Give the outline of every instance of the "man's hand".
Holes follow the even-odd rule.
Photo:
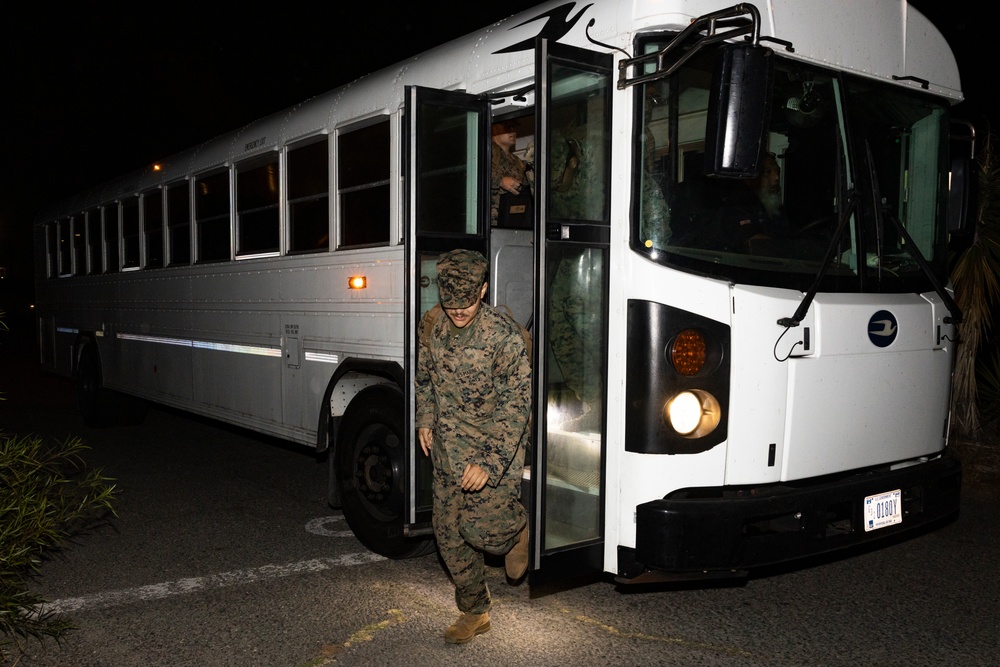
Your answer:
[[[520,191],[521,185],[518,179],[508,176],[504,176],[501,180],[501,188],[513,194],[518,194]]]
[[[463,473],[461,487],[464,491],[477,492],[485,486],[489,478],[486,472],[481,469],[477,464],[467,464]]]
[[[425,456],[430,456],[431,447],[433,439],[432,429],[421,426],[418,430],[418,438],[422,449]]]

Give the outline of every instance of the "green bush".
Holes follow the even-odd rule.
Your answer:
[[[80,533],[102,517],[113,514],[114,485],[96,469],[87,469],[80,455],[86,448],[80,439],[73,437],[62,443],[47,443],[37,436],[12,436],[0,432],[0,633],[0,662],[6,657],[6,651],[13,642],[20,648],[22,639],[32,637],[41,641],[47,636],[58,640],[71,626],[70,622],[40,608],[44,600],[26,589],[28,579],[37,573],[45,555],[60,548],[67,539]]]

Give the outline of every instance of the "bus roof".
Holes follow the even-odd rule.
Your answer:
[[[145,191],[196,173],[202,173],[281,148],[287,144],[392,113],[400,107],[407,84],[475,93],[512,90],[532,81],[534,74],[534,39],[541,34],[559,42],[605,51],[587,38],[631,52],[636,34],[685,28],[693,18],[730,6],[717,0],[593,0],[588,3],[552,0],[320,95],[90,189],[43,211],[36,224],[86,209],[127,194]],[[767,0],[754,0],[761,12],[761,34],[792,42],[795,52],[786,52],[779,45],[770,44],[784,56],[928,91],[956,103],[963,100],[956,61],[944,37],[927,19],[904,0],[873,2],[866,0]]]

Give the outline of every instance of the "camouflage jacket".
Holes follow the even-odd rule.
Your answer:
[[[501,195],[506,191],[501,186],[502,179],[508,176],[513,178],[519,182],[523,188],[527,188],[531,191],[531,183],[527,177],[525,169],[526,165],[518,156],[506,152],[494,145],[492,153],[491,178],[491,221],[493,225],[497,225]]]
[[[490,486],[497,486],[508,471],[520,477],[526,439],[531,397],[531,367],[524,341],[515,321],[484,302],[477,315],[465,328],[453,330],[451,322],[443,312],[426,336],[420,335],[416,380],[416,427],[431,428],[435,437],[432,452],[436,466],[460,477],[467,464],[476,463],[488,474]]]

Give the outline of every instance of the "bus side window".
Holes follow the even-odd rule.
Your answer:
[[[155,268],[162,267],[164,258],[163,251],[164,246],[163,237],[163,202],[162,191],[158,189],[147,193],[143,197],[143,232],[145,239],[145,247],[144,251],[145,257],[144,268]]]
[[[230,216],[229,171],[225,170],[199,176],[195,182],[195,219],[197,238],[196,249],[198,262],[223,261],[230,259]]]
[[[338,138],[339,247],[388,245],[390,237],[390,123],[387,119],[364,127],[344,131]]]
[[[120,268],[119,241],[119,207],[116,201],[105,205],[104,210],[104,237],[105,271],[109,273],[118,272]]]
[[[65,218],[58,221],[57,226],[57,274],[61,276],[71,275],[71,218]]]
[[[50,222],[44,226],[46,259],[46,277],[53,278],[58,276],[58,248],[57,243],[58,227],[56,222]]]
[[[123,260],[122,269],[140,268],[140,233],[139,202],[138,197],[134,196],[123,200],[121,210]]]
[[[86,229],[88,272],[90,274],[100,274],[103,270],[103,256],[101,250],[102,231],[101,216],[101,212],[99,208],[94,208],[88,212]]]
[[[236,166],[236,256],[245,256],[279,252],[280,230],[278,154],[271,153],[262,158],[257,158]]]
[[[189,181],[183,181],[179,183],[172,184],[167,187],[167,215],[169,266],[188,265],[191,259],[190,217],[190,204]]]
[[[320,140],[311,140],[290,147],[287,155],[288,241],[288,251],[294,253],[321,252],[329,250],[329,161],[327,136],[323,136]]]
[[[81,212],[73,216],[72,239],[72,244],[74,275],[85,275],[87,271],[86,256],[86,230],[85,213]]]

